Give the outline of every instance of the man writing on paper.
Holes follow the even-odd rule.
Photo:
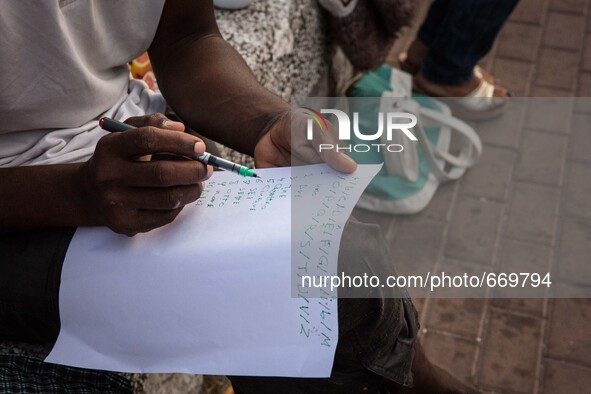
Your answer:
[[[303,162],[325,161],[342,172],[353,172],[357,165],[345,156],[331,151],[319,158],[312,146],[291,146],[291,119],[298,116],[287,104],[260,86],[238,54],[220,37],[210,0],[102,1],[80,0],[0,1],[0,232],[0,340],[52,343],[59,332],[58,297],[60,271],[67,246],[76,226],[102,225],[128,235],[149,231],[173,221],[183,207],[199,198],[203,183],[211,174],[211,169],[196,161],[150,161],[151,153],[166,152],[181,156],[196,156],[206,151],[204,141],[184,132],[184,125],[150,113],[164,112],[167,104],[192,128],[230,147],[253,156],[258,167],[290,166],[292,148]],[[294,392],[375,392],[412,384],[411,363],[417,392],[464,392],[465,388],[443,372],[432,367],[415,344],[417,326],[416,315],[409,300],[341,300],[339,317],[340,333],[332,379],[303,379],[233,378],[237,393]],[[35,392],[76,392],[82,386],[100,392],[126,391],[127,387],[107,372],[85,371],[44,364],[22,356],[0,356],[0,391],[18,388]],[[130,81],[126,63],[148,49],[163,96],[150,92],[142,82]],[[125,121],[138,128],[124,133],[107,134],[97,126],[102,115]],[[375,258],[388,259],[382,249]],[[365,337],[367,342],[357,343],[356,337]]]

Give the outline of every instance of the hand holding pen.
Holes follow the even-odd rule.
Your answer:
[[[255,172],[247,167],[241,165],[210,154],[206,152],[202,155],[194,157],[186,157],[192,160],[196,160],[212,167],[217,168],[236,173],[236,174],[247,177],[259,177]],[[134,128],[134,126],[105,117],[100,119],[99,124],[100,127],[110,132],[123,132]]]
[[[176,156],[202,156],[205,152],[205,144],[199,138],[184,132],[184,124],[171,121],[161,114],[151,115],[127,119],[135,128],[123,133],[111,133],[100,138],[90,159],[82,164],[75,174],[74,182],[80,186],[80,192],[72,193],[73,197],[80,196],[84,211],[80,213],[81,219],[77,221],[77,225],[104,225],[118,233],[133,235],[140,232],[146,232],[169,223],[179,214],[185,205],[195,202],[200,196],[206,180],[212,175],[212,167],[193,160],[160,160],[140,161],[139,158],[164,152]]]

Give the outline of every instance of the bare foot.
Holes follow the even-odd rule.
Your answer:
[[[481,83],[483,77],[474,76],[467,84],[457,86],[449,85],[441,85],[430,82],[419,72],[414,78],[413,84],[415,89],[419,92],[432,96],[439,97],[464,97],[470,94],[478,88]],[[498,85],[494,85],[494,90],[493,97],[506,98],[511,96],[509,92],[503,87]]]
[[[428,53],[429,49],[422,41],[415,39],[411,44],[405,54],[402,55],[400,59],[400,67],[402,70],[414,75],[418,74],[421,68],[423,62]],[[483,79],[492,84],[498,83],[490,73],[478,66],[476,66],[474,70],[477,77]]]

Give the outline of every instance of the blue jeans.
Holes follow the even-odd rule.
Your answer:
[[[431,6],[427,16],[418,33],[418,39],[430,48],[423,62],[421,72],[426,79],[433,83],[445,85],[462,85],[468,83],[474,76],[474,68],[480,59],[489,52],[501,28],[517,4],[518,0],[435,0]]]

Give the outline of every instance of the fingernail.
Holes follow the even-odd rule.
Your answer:
[[[205,148],[206,150],[205,144],[201,141],[200,141],[196,143],[194,149],[196,154],[199,155],[203,155],[205,152]]]
[[[205,179],[207,180],[210,179],[213,174],[214,170],[213,171],[213,167],[208,165],[207,168],[207,174]]]
[[[175,130],[183,131],[184,129],[184,124],[182,123],[170,120],[165,120],[162,124],[164,128]]]

